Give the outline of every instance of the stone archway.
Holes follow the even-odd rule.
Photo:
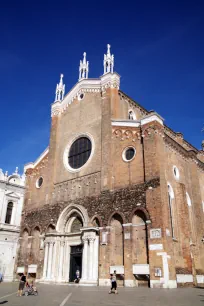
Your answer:
[[[97,283],[98,273],[98,244],[99,242],[97,234],[96,236],[97,229],[93,227],[88,227],[89,219],[87,211],[83,206],[75,204],[71,204],[64,209],[60,215],[56,227],[56,231],[47,232],[45,238],[45,252],[44,261],[43,280],[46,280],[60,282],[66,282],[73,281],[73,274],[78,267],[81,273],[80,278],[82,278],[80,282],[89,283]]]
[[[70,204],[72,205],[68,205],[62,212],[59,217],[56,228],[56,231],[60,233],[64,233],[67,229],[68,231],[67,223],[69,220],[70,216],[74,215],[74,214],[78,215],[81,219],[83,223],[83,227],[87,227],[89,222],[89,219],[87,211],[83,206],[75,204]]]

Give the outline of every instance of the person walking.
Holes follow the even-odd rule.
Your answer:
[[[114,289],[114,293],[117,294],[118,293],[117,288],[117,283],[116,274],[116,270],[114,270],[114,273],[110,275],[111,286],[111,290],[109,292],[110,295],[113,291]]]
[[[23,290],[25,286],[26,282],[26,276],[23,274],[25,273],[23,273],[20,278],[19,284],[19,288],[18,291],[17,296],[22,296]]]
[[[1,272],[0,270],[0,285],[3,280],[3,274]]]

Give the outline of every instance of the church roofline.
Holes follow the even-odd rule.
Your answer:
[[[119,90],[119,94],[123,95],[126,98],[131,102],[135,104],[137,106],[143,111],[146,112],[146,115],[150,114],[153,111],[149,111],[146,109],[133,99],[121,90]],[[200,151],[190,143],[186,140],[183,137],[183,141],[184,145],[186,145],[189,149],[190,150],[194,150],[198,153],[200,153]],[[164,128],[171,133],[172,133],[172,138],[169,134],[169,138],[170,137],[173,139],[177,137],[179,133],[178,133],[173,130],[168,126],[165,124],[164,123]]]
[[[34,163],[32,162],[25,164],[24,169],[24,174],[28,169],[32,169],[36,167],[48,153],[49,151],[49,145],[41,154],[36,160]]]
[[[89,92],[100,92],[104,90],[109,87],[119,89],[120,82],[120,78],[119,74],[114,72],[114,73],[109,72],[105,74],[99,78],[87,79],[82,79],[78,81],[66,95],[63,100],[63,101],[59,102],[59,101],[54,102],[51,106],[51,116],[57,115],[62,112],[76,99],[79,94]]]
[[[149,114],[149,111],[142,106],[132,98],[125,93],[121,90],[119,90],[119,94],[123,95],[123,96],[129,100],[131,101],[129,102],[132,102],[142,110],[147,114],[145,115]]]

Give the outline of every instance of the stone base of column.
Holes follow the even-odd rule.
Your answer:
[[[124,286],[127,287],[138,287],[138,285],[136,281],[135,280],[131,280],[130,278],[130,280],[126,279],[125,281],[124,279]]]
[[[79,285],[84,285],[93,286],[97,286],[98,284],[97,280],[90,280],[84,279],[82,278],[79,283]]]
[[[99,279],[99,286],[109,286],[110,288],[111,284],[110,279]]]
[[[69,283],[67,281],[63,280],[49,279],[45,278],[47,279],[42,279],[44,278],[40,279],[36,279],[36,282],[44,283],[51,284],[49,283],[56,284],[62,284]]]
[[[170,289],[177,288],[177,284],[176,280],[170,280],[166,283],[162,282],[162,280],[150,280],[150,287],[153,288],[162,288],[166,289],[166,288]]]
[[[3,279],[3,282],[13,282],[14,278],[13,279],[13,275],[5,275]]]

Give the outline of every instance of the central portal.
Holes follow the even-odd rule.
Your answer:
[[[70,259],[70,268],[69,281],[72,282],[76,279],[76,272],[78,269],[80,273],[79,277],[81,278],[82,268],[82,245],[77,245],[79,246],[71,246]]]

